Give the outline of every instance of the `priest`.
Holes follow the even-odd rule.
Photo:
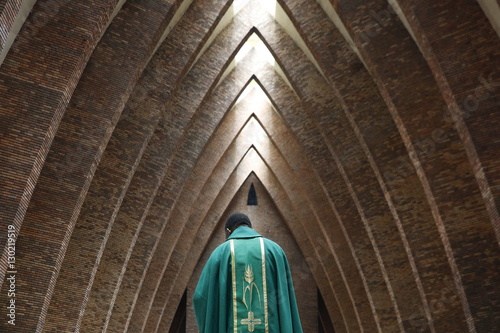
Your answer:
[[[225,230],[227,240],[215,249],[204,267],[193,297],[193,304],[197,322],[200,333],[239,333],[243,332],[282,333],[303,333],[301,326],[289,265],[286,256],[282,248],[274,242],[263,237],[252,229],[251,222],[246,214],[237,213],[230,216],[226,221]]]

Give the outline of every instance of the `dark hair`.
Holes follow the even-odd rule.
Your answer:
[[[229,217],[226,221],[225,227],[230,230],[232,231],[239,227],[240,226],[245,225],[251,228],[252,226],[251,222],[247,215],[240,213],[236,213],[229,216]]]

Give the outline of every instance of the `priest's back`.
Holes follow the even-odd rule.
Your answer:
[[[288,333],[302,333],[290,269],[285,253],[277,243],[263,237],[248,225],[244,224],[235,226],[230,224],[231,216],[226,224],[229,236],[225,242],[216,248],[205,265],[193,297],[193,304],[200,333],[239,333],[243,332]],[[248,217],[242,214],[234,214],[240,216]]]

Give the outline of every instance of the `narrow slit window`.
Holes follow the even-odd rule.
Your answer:
[[[248,195],[247,205],[251,206],[255,206],[258,204],[257,200],[257,196],[254,185],[253,186],[253,182],[250,187],[250,189]]]

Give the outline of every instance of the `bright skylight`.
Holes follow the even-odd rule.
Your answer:
[[[234,0],[233,3],[233,11],[234,15],[235,15],[250,1],[248,0]]]
[[[258,89],[262,90],[262,89],[257,82],[254,81],[256,80],[252,80],[246,87],[238,98],[237,102],[236,100],[236,104],[237,104],[243,100],[244,100],[248,93],[254,89]],[[265,95],[263,91],[262,93]]]
[[[276,14],[276,8],[277,4],[276,0],[260,0],[258,1],[262,4],[260,5],[265,8],[274,18]],[[235,15],[250,1],[248,0],[235,0],[233,1],[233,5],[234,15]]]
[[[242,47],[238,53],[235,58],[237,65],[253,47],[254,47],[260,56],[261,56],[273,66],[275,65],[275,60],[273,56],[267,47],[259,37],[257,34],[253,33],[245,43]]]
[[[277,4],[276,0],[260,0],[260,2],[265,9],[274,17],[276,16],[276,10]]]

